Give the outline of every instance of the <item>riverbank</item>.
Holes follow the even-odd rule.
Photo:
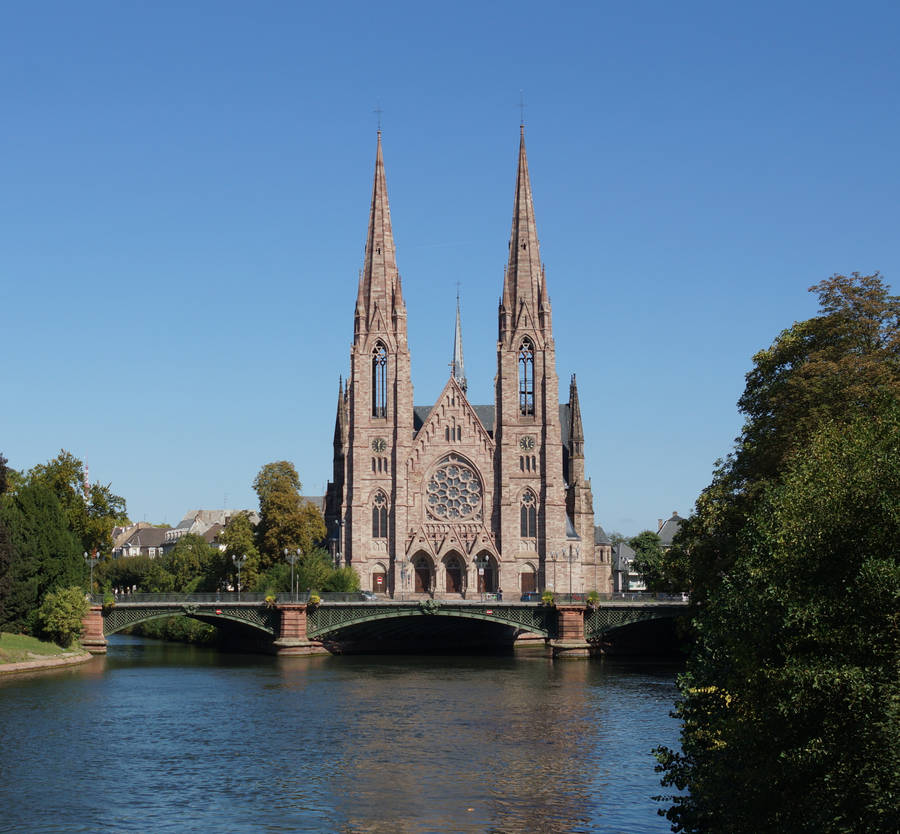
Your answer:
[[[78,646],[67,650],[52,643],[48,643],[26,635],[7,633],[0,633],[0,676],[25,672],[30,672],[56,668],[83,663],[91,659],[91,655]]]

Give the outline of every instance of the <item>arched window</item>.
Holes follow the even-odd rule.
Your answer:
[[[375,495],[373,502],[372,513],[372,538],[388,538],[388,522],[387,499],[383,492],[379,491]]]
[[[520,345],[519,354],[519,386],[520,414],[525,415],[534,415],[534,355],[532,342],[526,337]]]
[[[386,417],[387,395],[386,367],[387,361],[387,352],[385,347],[379,340],[373,349],[372,360],[372,417]]]
[[[521,503],[521,538],[537,538],[536,510],[536,499],[534,493],[529,490],[523,495]]]

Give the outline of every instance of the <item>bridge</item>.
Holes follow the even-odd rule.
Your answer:
[[[490,594],[487,599],[433,598],[429,596],[412,600],[367,599],[361,594],[289,595],[219,593],[215,594],[128,594],[104,605],[102,597],[94,596],[84,623],[83,646],[92,653],[106,653],[107,636],[144,621],[173,616],[187,616],[219,627],[237,643],[252,641],[259,649],[287,655],[357,652],[393,653],[404,650],[429,651],[507,648],[522,640],[543,641],[555,657],[566,656],[578,657],[606,651],[629,627],[684,616],[689,605],[684,599],[643,594],[607,595],[589,605],[582,595],[557,595],[553,605],[532,601],[503,601]]]

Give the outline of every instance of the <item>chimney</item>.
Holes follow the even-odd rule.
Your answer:
[[[662,518],[658,518],[658,528],[657,532],[661,531],[662,527],[663,527],[664,521]]]

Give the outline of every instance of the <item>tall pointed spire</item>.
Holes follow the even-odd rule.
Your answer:
[[[467,383],[465,375],[462,342],[461,327],[460,304],[459,292],[457,289],[456,319],[454,335],[453,358],[451,364],[451,374],[457,381],[464,392],[467,392]]]
[[[507,314],[512,316],[511,324],[514,328],[524,304],[528,306],[532,316],[537,317],[542,306],[545,302],[542,269],[524,137],[524,125],[521,125],[517,177],[511,233],[509,244],[509,259],[504,280],[504,287],[502,304]]]
[[[383,325],[388,326],[403,303],[396,261],[382,150],[381,131],[378,130],[376,162],[364,263],[359,286],[357,304],[357,314],[365,320],[360,323],[365,330],[372,326],[376,309],[381,313]]]
[[[584,457],[584,433],[575,373],[571,375],[569,398],[569,451],[570,457]]]

